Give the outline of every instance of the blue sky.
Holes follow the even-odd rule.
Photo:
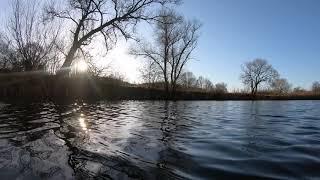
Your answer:
[[[198,47],[193,55],[196,59],[188,64],[188,69],[192,71],[197,75],[202,75],[211,79],[214,83],[221,82],[226,82],[230,90],[243,87],[239,78],[241,70],[240,66],[245,62],[258,58],[265,58],[275,67],[283,77],[288,79],[295,86],[301,86],[305,88],[309,88],[313,81],[320,80],[320,0],[200,0],[184,0],[184,3],[177,9],[182,13],[189,18],[195,18],[200,20],[203,25]],[[9,0],[0,0],[0,12],[3,20],[4,13],[8,8]]]
[[[197,18],[203,23],[202,32],[198,47],[194,55],[198,61],[191,62],[187,67],[196,73],[195,74],[207,76],[215,82],[223,81],[228,83],[230,89],[236,88],[242,86],[239,78],[241,64],[256,58],[265,58],[279,71],[282,76],[286,78],[294,85],[309,88],[314,80],[320,80],[320,0],[205,0],[199,1],[189,0],[185,0],[183,5],[178,9],[189,18]]]

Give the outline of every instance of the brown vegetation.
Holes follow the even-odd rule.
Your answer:
[[[44,101],[48,100],[59,101],[71,101],[76,99],[91,100],[101,100],[105,99],[116,100],[163,100],[167,98],[167,95],[163,88],[147,88],[142,85],[135,85],[110,77],[93,77],[85,75],[81,76],[63,78],[47,74],[39,73],[30,74],[18,73],[19,74],[2,75],[0,77],[0,100],[12,100],[23,101],[27,100],[36,101]],[[255,97],[248,93],[226,93],[219,91],[207,91],[199,89],[191,89],[187,90],[179,87],[175,96],[173,99],[178,100],[295,100],[320,99],[319,95],[312,92],[298,93],[293,93],[281,95],[270,93],[257,93]]]

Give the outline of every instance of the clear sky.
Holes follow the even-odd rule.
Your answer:
[[[293,85],[309,88],[314,80],[320,80],[320,0],[203,0],[199,1],[189,0],[185,0],[183,5],[179,8],[187,17],[199,19],[203,24],[201,38],[195,56],[198,60],[189,64],[189,68],[197,74],[205,75],[212,79],[214,82],[223,81],[229,84],[229,88],[241,87],[239,76],[241,69],[240,67],[242,63],[258,57],[267,59],[280,73],[284,77],[288,79]]]
[[[240,66],[245,62],[258,58],[265,58],[275,67],[283,77],[288,79],[295,86],[301,86],[305,88],[309,88],[313,81],[320,80],[320,0],[184,0],[184,3],[177,9],[189,18],[195,18],[200,20],[203,25],[198,47],[194,54],[195,60],[188,64],[188,69],[192,71],[197,75],[202,75],[211,79],[214,83],[221,82],[226,82],[230,90],[242,87],[239,75],[241,70]],[[117,54],[126,52],[125,47],[113,54],[115,60],[118,56],[123,60],[116,60],[122,62],[117,64],[120,68],[130,61],[133,62],[132,57]],[[0,0],[0,13],[8,9],[8,4],[9,0]],[[137,70],[137,65],[123,67],[124,72],[130,72],[130,74]],[[138,76],[136,71],[134,78]]]

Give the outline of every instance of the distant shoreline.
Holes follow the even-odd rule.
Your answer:
[[[298,94],[276,95],[257,94],[254,98],[251,94],[243,93],[220,93],[193,91],[184,91],[178,90],[174,98],[168,98],[168,95],[161,89],[152,89],[117,81],[117,80],[106,78],[78,77],[58,79],[57,76],[40,74],[28,75],[2,75],[0,77],[0,101],[66,101],[83,100],[87,101],[106,100],[204,100],[227,101],[248,101],[271,100],[280,100],[284,101],[289,100],[320,100],[320,95],[310,94]]]

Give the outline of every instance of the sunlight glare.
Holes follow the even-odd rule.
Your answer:
[[[105,59],[101,60],[99,65],[103,66],[104,65],[110,64],[112,70],[113,68],[114,72],[118,73],[124,76],[127,81],[132,82],[136,82],[139,80],[140,76],[138,69],[140,66],[140,61],[128,53],[128,45],[123,42],[121,43],[120,43],[113,49],[109,52]],[[108,60],[110,61],[106,61],[106,59]]]
[[[85,121],[85,119],[81,117],[80,119],[79,117],[79,122],[82,129],[87,133],[88,131]]]
[[[88,67],[87,63],[83,61],[79,61],[76,66],[77,70],[77,71],[82,72],[86,72],[88,68]]]

